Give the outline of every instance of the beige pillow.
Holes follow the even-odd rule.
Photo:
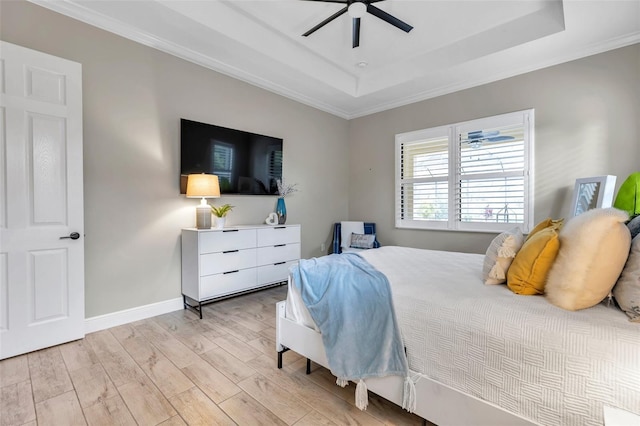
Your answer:
[[[625,212],[614,208],[592,209],[573,218],[566,223],[560,232],[560,250],[556,260],[549,273],[545,290],[548,301],[561,308],[574,311],[591,307],[601,302],[610,292],[620,275],[628,256],[631,241],[629,229],[625,225],[629,215]]]
[[[629,317],[630,321],[640,323],[640,233],[632,241],[630,253],[621,275],[618,280],[613,290],[613,294],[618,304],[621,308]]]
[[[522,232],[518,226],[508,231],[502,233],[493,239],[486,252],[484,260],[483,271],[483,279],[485,284],[490,285],[501,284],[506,282],[507,272],[515,256],[522,246],[524,239]]]

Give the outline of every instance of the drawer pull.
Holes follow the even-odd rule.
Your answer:
[[[230,274],[239,272],[239,270],[232,270],[234,271],[229,271],[222,273],[225,274]]]
[[[278,227],[274,227],[274,229],[286,229],[286,226],[280,226]]]
[[[236,229],[231,229],[227,230],[225,230],[221,231],[224,233],[229,232],[237,232],[240,230]]]
[[[283,261],[281,262],[274,263],[274,266],[284,264],[287,262]]]
[[[285,244],[279,244],[277,245],[273,246],[275,247],[283,247],[287,245]]]
[[[224,254],[231,253],[235,253],[240,251],[236,249],[237,250],[231,250],[221,252]]]

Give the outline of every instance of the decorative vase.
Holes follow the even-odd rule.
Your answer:
[[[214,229],[223,229],[226,221],[226,217],[216,217],[215,220],[215,225]]]
[[[278,224],[285,224],[287,216],[285,203],[284,198],[281,197],[277,199],[276,213],[278,217]]]

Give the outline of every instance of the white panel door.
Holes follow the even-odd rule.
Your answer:
[[[83,231],[82,81],[80,64],[0,41],[0,359],[78,339],[84,337],[84,254]]]

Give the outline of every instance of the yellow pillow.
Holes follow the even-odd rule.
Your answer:
[[[556,220],[550,219],[552,218],[547,218],[536,225],[532,231],[528,235],[525,241],[532,237],[535,234],[543,229],[551,227],[558,231],[562,228],[564,220],[563,218]]]
[[[507,285],[516,294],[528,295],[543,294],[545,287],[547,276],[558,254],[560,246],[558,233],[554,227],[551,226],[538,231],[533,235],[528,238],[516,256],[507,273]]]

